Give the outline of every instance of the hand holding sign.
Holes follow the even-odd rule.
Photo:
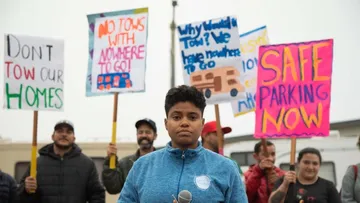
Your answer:
[[[119,93],[124,93],[141,92],[145,91],[146,50],[147,45],[148,15],[148,8],[140,8],[136,9],[88,15],[89,25],[89,41],[90,39],[88,74],[86,82],[86,90],[87,96],[101,95],[114,93],[112,133],[111,140],[112,145],[116,145],[117,129],[117,119],[118,97]],[[114,169],[116,165],[116,155],[112,153],[110,156],[110,169]]]
[[[4,108],[11,109],[30,109],[34,110],[33,125],[33,132],[31,154],[30,176],[26,178],[25,183],[26,191],[29,193],[35,192],[37,187],[36,180],[37,158],[37,142],[38,110],[49,110],[62,111],[63,107],[64,61],[64,44],[63,40],[59,40],[40,37],[13,35],[9,34],[5,36],[5,74]]]

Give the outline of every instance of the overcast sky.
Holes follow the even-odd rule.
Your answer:
[[[118,121],[118,129],[117,134],[119,142],[132,142],[136,140],[135,121],[144,117],[150,117],[157,123],[159,131],[156,145],[163,145],[170,140],[164,127],[163,120],[165,116],[164,109],[164,99],[170,85],[170,31],[169,26],[172,15],[171,0],[60,0],[0,0],[0,33],[2,37],[6,33],[51,37],[59,37],[65,39],[65,112],[39,112],[39,120],[38,141],[49,142],[54,124],[61,119],[71,119],[75,124],[77,141],[89,141],[100,140],[106,142],[110,141],[111,135],[113,100],[113,96],[85,97],[85,84],[88,56],[88,31],[87,14],[136,8],[141,7],[149,7],[149,23],[147,56],[146,93],[124,94],[119,96]],[[230,15],[236,15],[238,19],[239,32],[242,33],[264,25],[268,26],[268,33],[271,44],[280,43],[296,42],[334,38],[334,56],[332,84],[331,113],[331,121],[334,122],[360,118],[360,97],[355,86],[359,86],[360,67],[358,62],[360,42],[360,28],[358,20],[360,19],[360,0],[354,0],[246,0],[180,0],[176,13],[176,19],[178,24],[204,20]],[[8,110],[0,109],[0,136],[17,141],[31,142],[33,111]],[[228,136],[235,136],[253,133],[255,125],[255,117],[253,113],[234,118],[230,104],[220,104],[221,124],[233,127],[233,132]],[[176,41],[176,85],[183,84],[179,47],[178,41]],[[215,120],[214,106],[209,104],[205,113],[206,120]],[[3,58],[4,42],[0,39],[0,72],[4,71]],[[0,102],[3,107],[3,74],[0,74]]]

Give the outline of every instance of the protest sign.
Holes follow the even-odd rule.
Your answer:
[[[258,50],[259,46],[268,44],[269,42],[266,26],[262,26],[246,33],[240,35],[240,46],[242,62],[242,68],[240,74],[244,76],[244,83],[246,91],[242,93],[242,97],[237,101],[232,101],[231,103],[233,111],[234,117],[239,116],[251,112],[255,111],[255,100],[257,80],[257,74],[258,66],[257,68],[258,60]]]
[[[213,19],[201,22],[196,22],[178,26],[178,30],[183,68],[184,80],[185,84],[194,86],[204,92],[208,104],[216,104],[238,99],[241,94],[245,89],[241,82],[241,61],[239,44],[240,44],[237,21],[236,17],[229,16],[221,18]]]
[[[88,15],[89,29],[89,52],[88,67],[86,85],[86,96],[94,96],[108,94],[115,92],[122,93],[137,92],[141,92],[145,91],[146,49],[147,45],[148,11],[147,7],[136,9]]]
[[[259,65],[257,78],[256,117],[255,138],[261,138],[271,137],[276,138],[323,136],[329,136],[329,120],[330,98],[333,54],[333,39],[325,40],[297,43],[274,45],[264,45],[259,48]]]
[[[38,110],[63,111],[64,105],[64,40],[39,37],[27,36],[21,35],[5,34],[4,67],[4,108],[9,109],[24,109],[38,111]]]

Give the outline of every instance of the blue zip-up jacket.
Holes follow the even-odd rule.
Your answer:
[[[141,157],[136,161],[130,171],[120,195],[118,203],[172,203],[174,199],[173,196],[177,197],[180,191],[187,190],[192,194],[192,203],[248,203],[246,192],[237,167],[233,161],[218,154],[210,151],[203,148],[200,143],[196,149],[190,149],[183,151],[179,149],[172,148],[170,143],[164,148]]]

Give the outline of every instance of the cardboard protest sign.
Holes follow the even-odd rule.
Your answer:
[[[326,40],[296,43],[273,45],[264,45],[259,48],[259,53],[256,101],[256,120],[254,137],[262,139],[262,145],[266,148],[266,142],[265,138],[291,138],[290,153],[290,171],[295,171],[296,143],[296,139],[300,137],[325,136],[329,135],[330,128],[329,119],[331,84],[333,53],[333,39]],[[288,190],[295,194],[294,190],[290,189]]]
[[[259,47],[259,61],[256,103],[256,121],[255,138],[262,138],[271,137],[276,138],[287,138],[293,136],[301,137],[322,136],[329,136],[329,121],[330,97],[333,54],[333,39],[298,43],[274,45],[267,45]]]
[[[185,84],[194,86],[203,91],[207,100],[207,104],[216,104],[238,99],[241,93],[245,91],[245,87],[241,83],[241,61],[239,44],[240,44],[237,21],[235,17],[228,16],[221,18],[213,19],[201,22],[196,22],[178,26],[178,30],[183,68],[184,80]]]
[[[9,34],[5,34],[4,67],[4,108],[9,109],[24,109],[37,111],[38,110],[63,111],[64,105],[64,41],[57,39]]]
[[[255,100],[257,80],[257,74],[258,66],[257,68],[258,60],[258,50],[259,46],[268,44],[269,42],[266,26],[260,27],[240,35],[240,46],[242,62],[242,68],[240,73],[244,78],[244,83],[246,91],[245,91],[240,99],[236,101],[231,102],[232,107],[234,116],[239,116],[251,112],[255,111]]]
[[[148,12],[147,8],[136,9],[112,12],[88,15],[89,29],[89,55],[87,76],[86,85],[86,96],[92,96],[108,94],[115,92],[122,93],[137,92],[141,92],[145,91],[146,50],[147,46]]]

